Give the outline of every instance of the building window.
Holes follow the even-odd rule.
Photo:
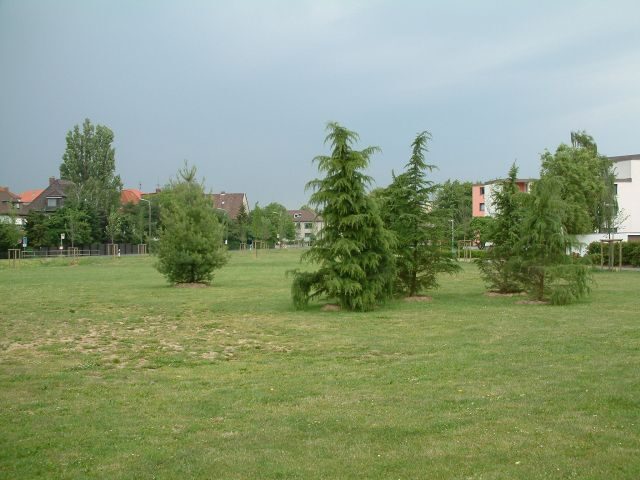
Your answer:
[[[485,210],[485,203],[480,203],[479,206],[479,210],[482,212],[486,211]]]
[[[307,229],[311,229],[313,228],[313,224],[310,222],[308,222],[304,224],[304,228]]]
[[[480,195],[485,195],[485,187],[483,186],[481,187],[480,188]]]
[[[615,182],[613,186],[614,194],[617,195],[618,195],[618,184],[615,184]]]
[[[294,213],[293,217],[296,219],[300,218],[301,216],[301,214],[299,213]]]
[[[57,208],[59,205],[59,200],[61,200],[57,197],[48,197],[47,200],[47,208]]]

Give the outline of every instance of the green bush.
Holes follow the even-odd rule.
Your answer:
[[[473,259],[482,259],[486,257],[487,255],[487,250],[485,249],[479,250],[472,249],[467,252],[468,255],[470,252],[470,257]]]
[[[640,267],[640,242],[622,242],[622,264],[627,266]],[[601,252],[602,244],[599,242],[591,242],[587,248],[587,253],[589,257],[594,265],[600,265],[601,259]],[[614,264],[617,265],[619,261],[619,247],[616,243],[614,246]],[[609,259],[609,249],[605,246],[603,255],[604,265],[608,265]]]
[[[568,264],[570,265],[561,265],[548,269],[549,279],[547,286],[550,300],[553,305],[564,305],[572,303],[585,297],[589,294],[591,280],[589,271],[587,267],[583,265]]]

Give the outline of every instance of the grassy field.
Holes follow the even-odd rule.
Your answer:
[[[65,261],[24,262],[16,269],[0,264],[0,478],[198,478],[225,479],[326,478],[593,479],[640,478],[640,272],[596,273],[594,291],[589,301],[566,307],[516,304],[517,298],[488,298],[474,266],[468,264],[458,276],[444,278],[431,303],[393,302],[372,313],[321,312],[318,304],[303,312],[293,311],[285,271],[298,266],[298,252],[277,251],[256,258],[236,252],[209,289],[170,288],[146,258],[92,259],[70,266]]]

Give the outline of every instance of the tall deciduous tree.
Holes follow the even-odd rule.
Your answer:
[[[615,193],[613,189],[613,181],[614,175],[612,162],[605,156],[599,154],[594,139],[584,132],[571,132],[571,139],[572,145],[560,144],[554,154],[547,151],[542,156],[541,178],[552,177],[560,180],[560,195],[566,207],[563,215],[563,224],[569,234],[583,234],[606,229],[607,220],[611,215],[611,205],[615,204]]]
[[[526,288],[533,297],[538,300],[550,299],[553,304],[565,304],[584,297],[589,291],[589,278],[586,266],[573,263],[572,257],[568,255],[571,239],[563,225],[564,211],[566,207],[561,196],[562,185],[559,179],[547,177],[537,182],[531,195],[525,198],[526,204],[518,244],[519,255],[521,259],[521,278]]]
[[[470,226],[473,219],[472,212],[472,182],[461,182],[457,180],[448,180],[443,183],[436,186],[434,190],[432,204],[432,210],[440,212],[448,218],[454,221],[454,232],[455,238],[459,240],[465,239],[472,239],[475,235],[474,229]]]
[[[477,263],[483,277],[490,289],[502,293],[510,293],[522,291],[522,286],[519,274],[519,250],[520,228],[523,214],[522,205],[522,195],[519,191],[516,183],[518,169],[514,163],[509,171],[508,177],[497,185],[493,195],[493,202],[496,213],[490,227],[491,231],[489,235],[493,242],[492,246],[488,251],[485,258],[478,259]]]
[[[265,207],[265,214],[270,220],[271,227],[270,232],[270,240],[274,242],[283,242],[286,240],[295,240],[295,225],[285,206],[276,202],[272,202]]]
[[[19,247],[19,243],[23,232],[19,225],[17,225],[15,221],[16,214],[11,208],[8,215],[4,218],[0,217],[0,258],[6,254],[8,249],[14,249]]]
[[[107,224],[105,228],[108,238],[111,244],[114,244],[119,237],[120,237],[122,232],[123,218],[119,211],[114,209],[109,214],[107,218]]]
[[[28,214],[26,220],[25,233],[28,238],[29,246],[36,248],[48,246],[50,245],[49,241],[48,218],[44,213],[32,209]]]
[[[163,193],[161,209],[162,228],[157,249],[158,257],[157,268],[172,283],[208,283],[212,281],[214,270],[223,266],[227,261],[227,253],[223,244],[222,231],[212,203],[206,198],[202,184],[196,180],[196,167],[190,167],[186,164],[178,173],[178,176]]]
[[[452,273],[458,270],[459,266],[452,257],[445,232],[448,215],[445,211],[432,210],[429,200],[435,189],[433,182],[427,179],[426,172],[432,171],[435,167],[426,163],[427,142],[431,139],[431,135],[426,131],[417,135],[412,144],[412,154],[404,173],[396,177],[385,193],[384,214],[385,223],[396,235],[397,242],[395,247],[396,273],[396,293],[413,296],[420,292],[437,286],[437,274],[443,272]]]
[[[258,203],[256,203],[249,216],[250,231],[253,239],[266,242],[269,240],[272,227],[271,219],[268,216],[264,208],[260,207]]]
[[[66,207],[55,212],[54,216],[61,215],[64,222],[64,226],[68,240],[70,241],[72,247],[85,244],[90,243],[91,239],[91,229],[87,213],[82,210],[76,209],[70,207]]]
[[[68,199],[69,203],[75,207],[88,206],[83,210],[93,212],[99,217],[101,225],[105,227],[107,217],[111,210],[118,207],[122,183],[120,178],[115,172],[115,150],[113,146],[114,134],[108,127],[100,125],[93,126],[89,119],[85,119],[81,129],[77,124],[66,135],[66,147],[60,167],[61,178],[72,181],[74,186]]]
[[[294,304],[298,307],[305,306],[310,298],[324,296],[336,300],[343,309],[369,311],[392,294],[394,267],[392,254],[393,234],[385,228],[374,200],[368,196],[366,190],[372,179],[362,172],[368,166],[371,155],[378,151],[378,147],[368,147],[359,151],[352,148],[358,138],[357,134],[334,122],[327,125],[328,134],[324,142],[331,145],[332,150],[329,156],[319,156],[314,159],[324,177],[310,181],[307,187],[313,190],[310,201],[323,217],[325,224],[322,236],[306,254],[304,258],[320,266],[316,272],[295,272],[292,290]]]

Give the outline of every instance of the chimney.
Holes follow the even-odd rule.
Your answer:
[[[54,177],[49,177],[49,185],[53,185],[56,180],[56,178]]]

